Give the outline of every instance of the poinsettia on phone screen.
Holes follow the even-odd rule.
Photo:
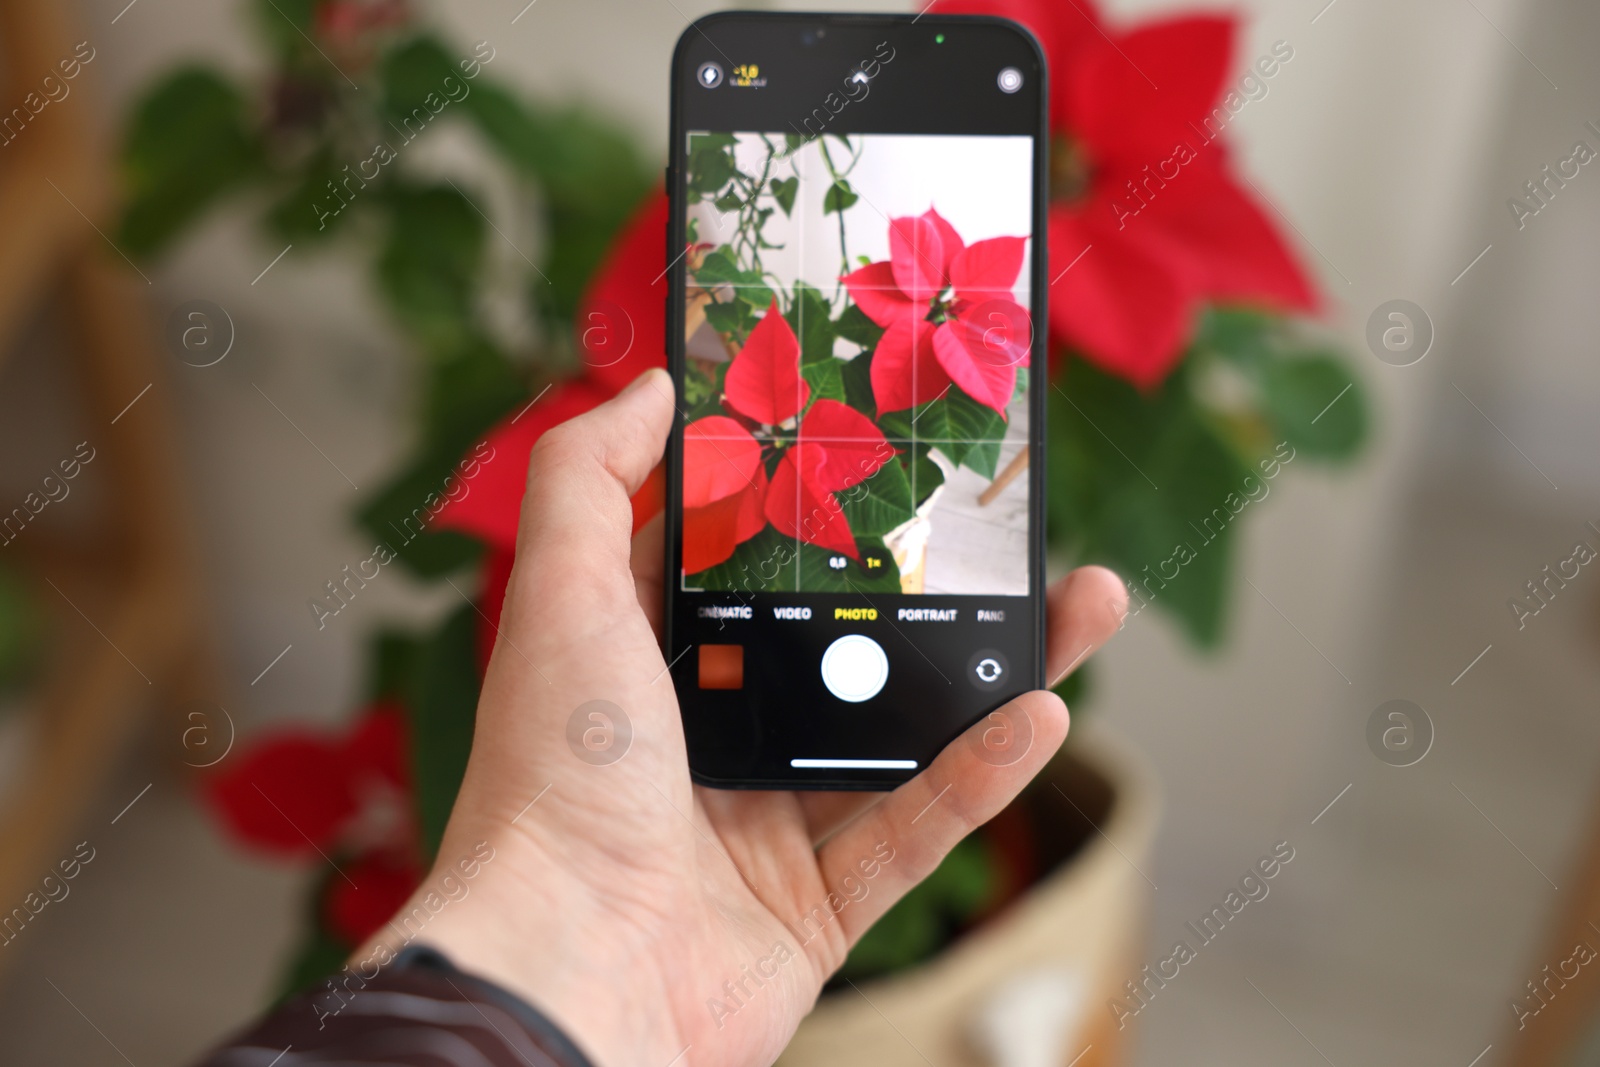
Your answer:
[[[855,538],[836,493],[854,486],[878,471],[896,453],[872,420],[839,401],[818,398],[807,407],[812,391],[800,372],[801,344],[774,301],[729,365],[724,378],[723,406],[733,415],[712,415],[696,420],[685,428],[683,490],[684,498],[683,571],[691,575],[726,561],[737,547],[770,525],[781,533],[860,560]],[[769,455],[777,460],[769,479],[767,465]],[[798,417],[798,427],[784,431]]]
[[[840,402],[824,399],[817,401],[801,422],[798,442],[786,452],[773,475],[766,506],[766,517],[779,532],[842,554],[860,562],[860,556],[848,519],[834,494],[859,484],[886,464],[896,453],[874,423],[861,413]]]
[[[684,507],[683,567],[687,573],[696,573],[728,560],[738,545],[759,533],[766,526],[765,505],[769,485],[760,444],[738,420],[725,416],[710,416],[696,421],[685,428],[683,494]]]
[[[1017,366],[1026,364],[1031,335],[1026,311],[1014,301],[1013,290],[1024,263],[1026,237],[999,237],[966,245],[952,225],[931,208],[921,216],[891,219],[889,233],[890,259],[865,265],[842,279],[862,313],[886,330],[877,347],[870,373],[874,396],[879,412],[897,411],[940,398],[953,383],[975,400],[1003,415],[1015,389]]]

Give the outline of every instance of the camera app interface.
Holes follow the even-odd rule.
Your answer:
[[[750,595],[833,593],[900,596],[1026,596],[1030,590],[1028,441],[1033,140],[1024,136],[692,132],[687,147],[686,424],[682,467],[681,590]]]

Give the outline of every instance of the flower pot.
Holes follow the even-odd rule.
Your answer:
[[[779,1060],[780,1067],[844,1067],[926,1063],[934,1067],[1098,1067],[1124,1062],[1122,1035],[1106,1005],[1139,970],[1151,888],[1144,875],[1158,820],[1159,801],[1153,778],[1140,757],[1104,731],[1089,727],[1075,728],[1072,740],[1019,800],[1035,827],[1046,873],[1011,906],[956,941],[926,965],[824,995]]]

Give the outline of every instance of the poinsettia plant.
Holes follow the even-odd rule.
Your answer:
[[[1005,15],[1025,23],[1043,44],[1051,65],[1050,367],[1026,365],[1030,325],[1015,292],[1025,252],[1022,234],[967,241],[932,205],[889,222],[886,260],[851,259],[846,220],[863,146],[858,139],[825,137],[818,147],[829,181],[821,208],[838,221],[839,270],[825,287],[779,278],[766,226],[793,210],[799,184],[782,163],[803,145],[777,134],[743,167],[732,135],[710,134],[691,146],[689,190],[730,223],[726,240],[690,232],[693,305],[725,351],[688,367],[685,570],[709,585],[770,538],[845,559],[857,589],[898,581],[882,542],[957,467],[993,478],[1010,405],[1032,374],[1048,398],[1048,539],[1063,561],[1109,563],[1202,647],[1222,639],[1237,522],[1223,521],[1272,459],[1348,460],[1366,435],[1363,393],[1347,365],[1295,317],[1319,308],[1314,287],[1271,215],[1241,183],[1225,141],[1235,20],[1216,16],[1161,18],[1126,28],[1102,19],[1091,0],[939,0],[937,10]],[[224,826],[263,853],[328,866],[313,888],[306,939],[287,984],[298,987],[332,970],[403,898],[432,860],[466,763],[478,687],[510,571],[529,448],[548,428],[599,403],[665,356],[666,199],[629,136],[581,108],[545,106],[497,82],[494,47],[454,48],[427,30],[403,0],[252,0],[271,61],[248,82],[201,63],[185,65],[155,84],[135,108],[123,151],[127,204],[117,242],[135,256],[155,257],[229,196],[256,206],[274,249],[293,243],[287,266],[335,240],[367,250],[373,288],[416,356],[419,397],[414,451],[357,511],[359,526],[424,581],[477,575],[475,600],[420,631],[385,628],[375,635],[361,710],[344,730],[291,729],[257,740],[217,767],[205,791]],[[846,974],[872,974],[922,959],[1019,883],[996,836],[980,831],[881,921],[853,953]],[[472,177],[418,166],[411,143],[448,124],[473,130],[541,223],[537,257],[491,256],[493,208]],[[523,293],[524,321],[511,328],[489,311],[490,277]],[[487,456],[466,494],[443,492],[466,455]],[[634,498],[636,528],[662,509],[659,476]]]

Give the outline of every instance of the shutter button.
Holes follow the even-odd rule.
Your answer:
[[[824,683],[832,694],[843,701],[857,703],[868,700],[877,695],[886,684],[889,668],[887,657],[880,645],[871,638],[857,633],[836,639],[826,650],[821,661],[821,672]]]

